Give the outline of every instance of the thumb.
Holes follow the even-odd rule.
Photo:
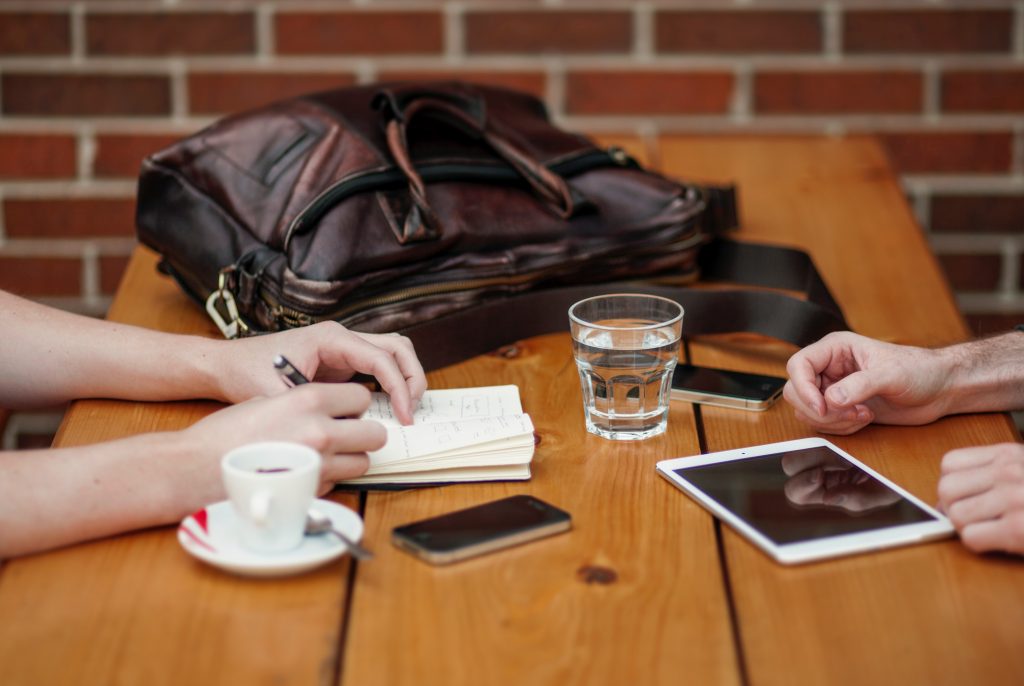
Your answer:
[[[843,408],[866,402],[877,395],[882,389],[883,381],[877,374],[870,371],[857,371],[847,376],[832,385],[826,390],[825,395],[830,404]]]

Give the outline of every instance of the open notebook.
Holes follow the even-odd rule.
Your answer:
[[[413,426],[401,426],[394,416],[388,396],[374,392],[370,407],[362,418],[376,420],[385,425],[388,435],[387,444],[380,450],[369,453],[370,467],[366,475],[342,482],[348,484],[406,484],[529,479],[534,447],[533,425],[529,416],[523,413],[516,385],[426,391],[415,412]]]

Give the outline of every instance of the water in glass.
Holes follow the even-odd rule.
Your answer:
[[[647,438],[664,432],[667,424],[672,373],[676,365],[679,337],[678,325],[658,328],[636,329],[657,322],[617,319],[593,322],[598,328],[582,327],[574,338],[573,345],[583,392],[585,418],[588,431],[612,440],[635,440]]]

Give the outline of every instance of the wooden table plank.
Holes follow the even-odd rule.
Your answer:
[[[672,407],[669,434],[638,444],[615,444],[585,433],[582,402],[568,335],[536,337],[518,345],[521,353],[515,359],[483,358],[430,375],[434,387],[453,387],[498,383],[517,383],[540,436],[531,483],[458,486],[369,496],[366,521],[373,540],[385,541],[394,525],[508,495],[528,492],[570,511],[575,529],[569,534],[444,568],[435,568],[380,543],[380,561],[359,569],[342,684],[620,684],[641,675],[644,684],[678,683],[681,664],[695,683],[737,684],[737,665],[712,522],[696,505],[664,488],[653,469],[659,457],[696,450],[696,432],[688,405]],[[382,654],[381,645],[395,646],[402,658]]]
[[[510,357],[486,356],[430,374],[431,387],[461,387],[511,383],[519,386],[525,410],[531,414],[539,435],[532,481],[522,484],[455,485],[442,488],[369,495],[366,510],[367,534],[378,543],[380,561],[359,569],[341,683],[438,684],[618,684],[642,674],[644,683],[678,683],[680,663],[695,683],[737,684],[739,672],[712,521],[697,507],[662,490],[652,467],[661,456],[697,449],[696,432],[690,407],[682,403],[672,408],[669,434],[640,444],[614,444],[585,433],[579,385],[568,334],[537,337],[518,344]],[[386,544],[394,525],[518,493],[530,493],[570,511],[574,527],[572,533],[445,568],[433,568]],[[621,146],[640,159],[651,160],[652,152],[637,138],[606,136],[601,143]],[[400,647],[401,659],[381,652],[381,645]]]
[[[830,683],[1019,683],[1024,669],[1024,579],[1019,561],[997,556],[976,557],[954,540],[793,568],[779,566],[727,527],[723,533],[731,589],[736,603],[744,660],[751,684]],[[665,170],[680,175],[699,173],[739,181],[744,221],[741,236],[805,247],[810,251],[853,326],[862,333],[894,341],[934,345],[962,339],[966,332],[946,285],[918,230],[878,147],[870,141],[721,140],[713,139],[664,140],[660,149]],[[947,418],[927,427],[870,427],[853,436],[832,438],[834,442],[929,502],[934,502],[940,457],[950,448],[1015,439],[1014,431],[1003,414]],[[705,406],[701,411],[709,451],[813,435],[783,403],[761,415]],[[692,344],[695,363],[785,375],[785,360],[796,348],[765,341],[752,342],[732,338]]]
[[[351,564],[347,557],[304,576],[270,581],[245,579],[225,574],[187,556],[178,544],[174,527],[162,527],[8,561],[0,574],[0,684],[224,684],[330,683],[335,677]],[[184,428],[221,406],[211,402],[148,403],[90,400],[73,403],[63,423],[55,445],[66,446],[97,442],[148,431]],[[110,318],[169,331],[219,335],[201,310],[187,301],[170,280],[154,277],[155,255],[138,248],[110,312]],[[356,509],[359,498],[348,493],[331,498]]]

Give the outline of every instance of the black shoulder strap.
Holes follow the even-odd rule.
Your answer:
[[[649,293],[677,300],[684,308],[683,332],[687,336],[741,332],[758,333],[803,347],[831,331],[848,329],[844,316],[806,253],[798,250],[717,239],[703,248],[700,257],[702,280],[801,291],[807,300],[777,292],[751,289],[659,286],[640,282],[620,282],[542,289],[486,303],[401,330],[412,340],[424,369],[432,370],[479,355],[526,337],[568,331],[568,308],[579,299],[609,293]]]

